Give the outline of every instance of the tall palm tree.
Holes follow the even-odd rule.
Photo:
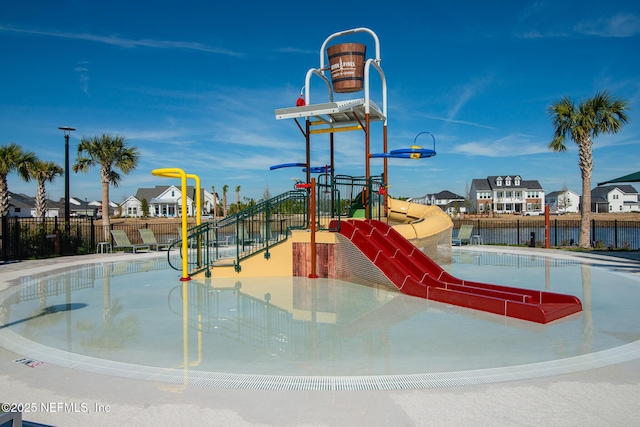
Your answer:
[[[77,156],[76,163],[72,166],[73,172],[87,172],[95,167],[100,167],[100,176],[102,187],[102,215],[104,238],[108,240],[110,229],[109,206],[109,185],[118,186],[122,179],[121,175],[116,172],[116,168],[126,174],[134,170],[138,163],[140,155],[138,148],[134,146],[129,147],[125,138],[119,135],[102,134],[91,138],[83,137],[77,149]]]
[[[7,216],[9,209],[9,193],[7,179],[8,173],[17,172],[20,178],[28,182],[30,179],[29,170],[32,165],[37,159],[35,153],[27,150],[23,150],[21,146],[15,143],[0,146],[0,216]]]
[[[227,207],[227,193],[229,186],[225,184],[223,187],[223,209],[224,217],[227,217],[228,210]]]
[[[241,210],[240,209],[240,191],[241,187],[239,184],[235,189],[236,197],[236,201],[237,211]]]
[[[590,248],[591,189],[591,177],[593,169],[592,139],[603,133],[618,133],[629,120],[625,111],[628,107],[628,101],[613,97],[605,91],[577,105],[568,97],[563,97],[551,105],[548,110],[555,128],[554,137],[549,146],[552,151],[559,152],[566,152],[565,140],[567,136],[577,144],[579,159],[578,164],[582,177],[582,195],[580,209],[581,217],[580,224],[579,247]]]
[[[57,176],[63,175],[64,169],[56,163],[52,161],[36,160],[30,169],[30,176],[38,182],[38,186],[35,201],[35,216],[39,218],[44,217],[46,212],[46,199],[45,182],[53,182]]]

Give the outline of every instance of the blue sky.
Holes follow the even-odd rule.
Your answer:
[[[563,95],[579,101],[606,90],[631,102],[630,123],[621,133],[595,139],[593,184],[640,170],[640,3],[635,0],[612,2],[557,1],[514,1],[386,2],[223,2],[198,1],[110,2],[24,0],[4,4],[0,16],[0,145],[15,141],[44,159],[64,164],[64,137],[58,126],[75,126],[70,141],[72,163],[79,139],[106,133],[123,136],[142,151],[139,167],[111,192],[111,199],[119,203],[139,188],[175,183],[179,180],[151,176],[151,169],[174,166],[199,176],[204,187],[228,185],[233,201],[235,187],[241,185],[241,197],[261,198],[267,187],[273,196],[293,188],[291,178],[305,176],[300,169],[269,170],[270,165],[305,161],[305,141],[293,120],[275,120],[274,110],[294,105],[309,69],[318,67],[323,40],[337,32],[362,26],[373,30],[380,40],[382,65],[388,85],[388,149],[410,147],[419,133],[428,131],[436,137],[437,156],[420,160],[391,159],[389,173],[390,195],[411,197],[447,190],[463,195],[473,179],[494,175],[521,175],[523,179],[537,179],[548,193],[565,187],[581,192],[576,145],[569,140],[567,153],[552,153],[546,148],[554,132],[546,108]],[[364,136],[360,131],[336,134],[336,173],[364,176]],[[101,197],[98,171],[87,174],[70,173],[71,196],[93,200]],[[329,162],[328,136],[312,137],[312,162],[315,167]],[[25,183],[10,174],[9,190],[35,196],[36,182]],[[367,57],[373,57],[372,39],[365,34],[337,38],[336,42],[362,41],[368,45]],[[46,186],[51,199],[64,197],[64,177]],[[372,80],[372,99],[380,103],[380,81]],[[382,139],[372,132],[372,152],[382,151]],[[371,160],[372,174],[381,173],[382,159]],[[428,148],[434,142],[424,133],[416,142]],[[314,102],[326,101],[326,91],[313,91]],[[341,99],[363,97],[363,92],[335,97]]]

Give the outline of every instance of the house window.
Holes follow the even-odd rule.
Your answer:
[[[502,191],[498,191],[497,193],[497,197],[503,197],[503,193]]]
[[[514,193],[516,199],[521,199],[521,193],[522,192],[518,191]]]
[[[507,186],[511,186],[511,179],[512,178],[508,177],[505,180],[505,185]]]
[[[498,186],[502,186],[502,179],[500,176],[498,179],[497,177],[496,184]]]
[[[15,207],[14,210],[15,213],[19,213],[21,212],[21,208],[17,207]]]
[[[512,192],[510,191],[506,191],[505,193],[505,197],[510,198],[512,197]],[[509,185],[508,183],[507,185]]]
[[[515,177],[514,182],[515,186],[519,186],[521,181],[520,178],[521,177]]]
[[[174,191],[173,189],[171,192],[171,197],[174,197],[175,196]]]

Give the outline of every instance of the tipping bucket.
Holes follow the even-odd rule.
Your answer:
[[[335,92],[342,93],[356,92],[362,90],[364,77],[364,65],[366,53],[366,45],[357,43],[345,43],[328,47],[327,54],[330,67],[330,72],[334,90]]]

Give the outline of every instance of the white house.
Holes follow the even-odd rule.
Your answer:
[[[473,179],[470,191],[470,196],[471,210],[478,213],[490,212],[501,213],[518,213],[523,214],[528,211],[544,209],[545,203],[545,191],[537,180],[523,180],[520,175],[502,175],[500,176],[489,176],[485,179]]]
[[[408,199],[410,202],[428,205],[437,205],[444,211],[449,214],[464,213],[467,211],[465,205],[466,201],[465,198],[447,190],[445,190],[438,193],[428,194],[421,197]]]
[[[566,189],[564,190],[551,192],[546,195],[546,202],[549,206],[550,212],[559,214],[568,213],[575,213],[579,212],[580,204],[580,195],[570,190]]]
[[[183,195],[181,189],[173,185],[167,186],[157,186],[153,188],[139,188],[135,196],[128,197],[125,201],[120,204],[122,217],[140,217],[143,215],[142,208],[142,199],[146,200],[149,208],[149,216],[154,217],[180,217],[182,213],[182,199]],[[195,188],[192,186],[187,186],[186,202],[187,206],[187,216],[195,216],[196,202]],[[211,211],[213,207],[213,194],[201,188],[200,192],[202,211],[201,213],[207,213]]]
[[[640,205],[638,197],[638,193],[632,185],[608,185],[594,188],[591,192],[592,204],[592,212],[608,212],[612,213],[625,212],[640,212]]]

